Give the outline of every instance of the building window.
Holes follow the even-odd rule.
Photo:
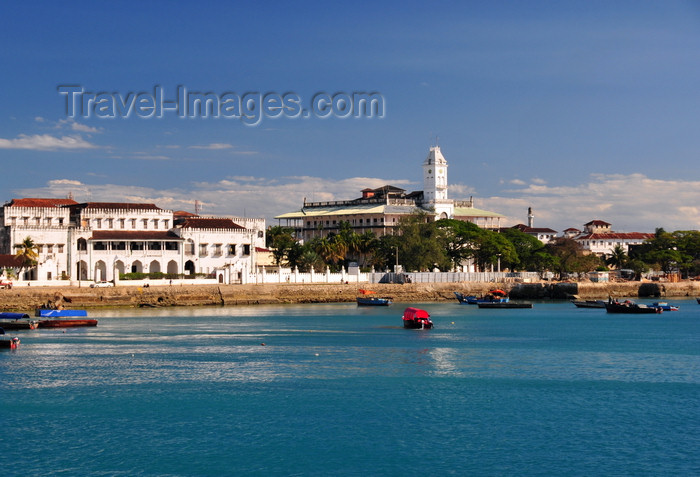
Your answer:
[[[62,254],[64,250],[64,244],[58,244],[57,247],[57,253]]]
[[[158,229],[159,228],[158,225],[158,221],[159,223],[158,219],[153,219],[153,227],[154,229]]]
[[[23,225],[27,226],[29,221],[29,217],[24,217],[22,218],[23,222]]]
[[[235,256],[236,252],[236,245],[234,244],[229,244],[228,249],[228,255],[230,255]]]
[[[46,227],[50,227],[52,222],[52,218],[48,217],[44,219],[44,224]]]
[[[222,254],[222,244],[214,244],[214,256],[221,256]]]
[[[102,225],[101,219],[95,219],[95,228],[100,229],[101,227],[101,223]]]
[[[136,219],[131,219],[131,227],[132,229],[136,229]]]
[[[143,227],[144,229],[148,229],[148,219],[143,219]]]
[[[243,255],[250,255],[251,251],[251,245],[249,244],[244,244],[243,247]]]
[[[53,244],[47,244],[47,253],[51,254],[52,252],[53,254]]]
[[[169,227],[169,221],[168,219],[164,219],[163,221],[164,229],[168,229]]]
[[[122,229],[126,228],[125,227],[125,219],[121,218],[123,219],[119,219],[120,227]]]
[[[205,244],[200,244],[199,249],[199,255],[202,256],[206,256],[207,254],[207,250],[208,244],[204,243]]]
[[[108,220],[107,218],[107,227],[108,229],[112,229],[113,227],[113,219],[109,218]]]

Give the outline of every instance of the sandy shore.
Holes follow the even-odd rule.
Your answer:
[[[0,311],[20,311],[29,312],[49,301],[63,301],[68,308],[192,306],[309,303],[354,302],[359,293],[357,285],[297,284],[266,284],[262,285],[205,285],[133,287],[122,286],[114,288],[30,287],[0,290]],[[602,284],[592,282],[557,284],[541,283],[524,285],[464,282],[460,283],[447,283],[377,284],[365,286],[377,292],[377,296],[390,296],[399,302],[434,302],[455,300],[454,291],[480,295],[495,287],[510,291],[513,298],[535,299],[552,298],[565,299],[575,295],[583,299],[615,297],[638,297],[642,288],[645,296],[680,297],[691,297],[700,296],[700,284],[696,282],[685,282],[656,284],[633,282]]]

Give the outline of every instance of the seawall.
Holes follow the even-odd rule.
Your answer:
[[[336,284],[266,284],[262,285],[202,285],[99,288],[51,287],[16,287],[10,290],[0,290],[0,311],[15,311],[30,312],[49,301],[61,303],[67,308],[192,306],[229,305],[353,302],[358,295],[358,285]],[[617,283],[544,283],[522,284],[486,283],[441,283],[375,284],[365,286],[376,292],[376,296],[392,296],[396,302],[434,302],[455,300],[453,292],[458,291],[469,294],[481,295],[494,288],[500,288],[508,291],[512,299],[571,299],[574,295],[584,299],[618,297],[656,296],[663,297],[691,297],[700,296],[700,283],[688,281],[674,283],[629,282]]]

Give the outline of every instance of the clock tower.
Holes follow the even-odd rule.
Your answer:
[[[448,199],[447,190],[447,170],[448,164],[441,152],[440,147],[436,145],[430,148],[429,153],[423,164],[423,178],[424,182],[423,191],[423,207],[435,209],[436,219],[447,218],[452,218],[454,213],[454,202]]]

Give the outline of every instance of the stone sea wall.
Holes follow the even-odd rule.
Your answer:
[[[100,288],[50,287],[27,287],[0,290],[0,311],[18,311],[29,312],[48,302],[61,304],[67,308],[138,307],[234,305],[353,302],[358,295],[358,286],[343,284],[266,284],[262,285],[198,285]],[[392,296],[396,302],[434,302],[455,300],[454,292],[481,295],[494,288],[500,288],[508,292],[512,299],[569,299],[575,296],[584,299],[615,297],[691,297],[700,296],[700,282],[685,281],[676,283],[635,282],[615,283],[533,283],[523,284],[475,283],[469,282],[449,283],[374,284],[370,287],[379,296]]]

